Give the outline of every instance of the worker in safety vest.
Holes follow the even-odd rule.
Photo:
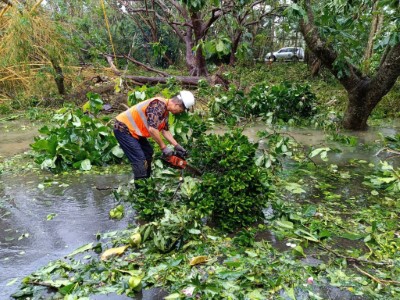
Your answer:
[[[153,153],[153,149],[147,138],[151,137],[160,147],[165,156],[169,156],[173,154],[173,150],[166,145],[161,135],[178,151],[186,152],[185,148],[178,144],[168,129],[168,121],[169,113],[176,114],[181,113],[190,108],[194,105],[195,101],[193,94],[189,91],[182,91],[170,99],[166,99],[159,97],[152,98],[139,103],[118,115],[115,122],[114,129],[114,134],[122,149],[132,165],[134,177],[134,179],[148,178],[151,174],[151,166]]]

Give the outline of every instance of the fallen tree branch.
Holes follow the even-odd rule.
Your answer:
[[[357,271],[358,271],[364,275],[370,278],[374,281],[381,284],[400,284],[400,281],[388,280],[386,280],[375,277],[367,272],[358,267],[357,265],[353,264],[353,265]]]
[[[125,78],[130,79],[140,83],[146,84],[147,83],[152,84],[163,83],[167,83],[168,79],[169,79],[173,77],[179,82],[182,84],[193,86],[197,86],[199,81],[202,80],[207,80],[208,82],[208,79],[204,77],[190,76],[180,76],[160,77],[150,77],[140,76],[126,75],[121,77]]]
[[[380,149],[375,155],[375,156],[379,156],[380,153],[384,151],[389,152],[387,153],[392,153],[396,155],[400,155],[400,152],[387,147]]]
[[[105,55],[106,59],[110,66],[113,72],[117,75],[121,75],[121,71],[118,70],[113,61],[113,60],[112,56],[108,55]]]
[[[323,244],[319,244],[318,246],[323,249],[333,254],[338,257],[343,258],[350,262],[354,262],[362,264],[370,264],[374,265],[379,266],[393,265],[393,262],[391,261],[376,262],[368,260],[363,259],[359,259],[342,255],[331,249],[322,245]]]
[[[57,289],[59,288],[49,283],[36,281],[31,280],[27,282],[29,283],[28,284],[36,285],[41,286],[47,287],[50,288]]]
[[[103,54],[110,66],[113,72],[117,74],[118,76],[122,74],[122,72],[116,68],[113,61],[113,57],[122,58],[124,58],[148,71],[156,73],[161,75],[162,76],[167,77],[171,76],[168,73],[158,70],[146,65],[145,64],[138,61],[128,55],[116,55],[116,56],[109,54]]]
[[[2,118],[1,117],[0,122],[4,121],[8,121],[17,119],[23,116],[23,114],[16,114],[18,115],[13,115],[5,117],[6,118]]]
[[[150,67],[126,55],[118,55],[115,57],[125,58],[134,63],[144,68],[148,71],[151,71],[159,74],[163,77],[149,77],[143,76],[125,75],[121,75],[124,73],[117,69],[117,68],[114,64],[113,60],[113,56],[109,54],[103,54],[110,66],[112,71],[117,75],[123,78],[131,80],[136,84],[156,84],[160,83],[165,84],[170,78],[174,78],[182,84],[192,86],[197,86],[200,79],[201,80],[205,80],[210,82],[210,78],[194,76],[172,76],[165,72],[160,71]]]
[[[154,72],[166,77],[171,76],[168,73],[161,71],[155,69],[145,65],[145,64],[142,63],[129,56],[125,55],[122,57],[124,57],[130,61],[142,67],[148,71]]]

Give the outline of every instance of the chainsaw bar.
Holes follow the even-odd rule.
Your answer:
[[[193,167],[189,165],[186,165],[185,171],[186,170],[187,170],[193,174],[199,176],[203,175],[202,174],[202,172],[196,168]]]
[[[169,166],[176,169],[186,170],[193,174],[193,175],[197,175],[199,176],[203,174],[197,169],[187,164],[187,162],[179,153],[175,153],[172,155],[167,157],[165,156],[161,156],[161,159]]]

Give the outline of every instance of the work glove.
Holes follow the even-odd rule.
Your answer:
[[[172,155],[173,155],[173,150],[171,148],[167,147],[166,147],[162,149],[162,152],[164,156],[168,157]]]
[[[183,157],[187,155],[187,150],[182,147],[182,146],[178,144],[174,147],[176,151],[176,152],[180,153]]]

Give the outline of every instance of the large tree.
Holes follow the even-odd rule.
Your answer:
[[[346,129],[357,130],[364,130],[368,128],[367,121],[372,111],[386,94],[391,90],[400,75],[400,4],[398,0],[384,0],[324,1],[296,0],[292,10],[300,19],[299,23],[307,45],[310,49],[341,83],[348,93],[348,102],[343,121],[343,125]],[[376,17],[378,13],[382,24],[376,29]],[[371,55],[371,49],[375,49],[375,55]]]
[[[208,75],[202,43],[205,39],[211,27],[223,14],[231,9],[232,5],[227,1],[197,0],[188,1],[166,0],[151,0],[137,1],[117,0],[120,10],[136,18],[138,14],[144,23],[150,16],[161,21],[163,24],[167,24],[178,37],[185,46],[185,57],[187,66],[191,75],[198,76]]]

